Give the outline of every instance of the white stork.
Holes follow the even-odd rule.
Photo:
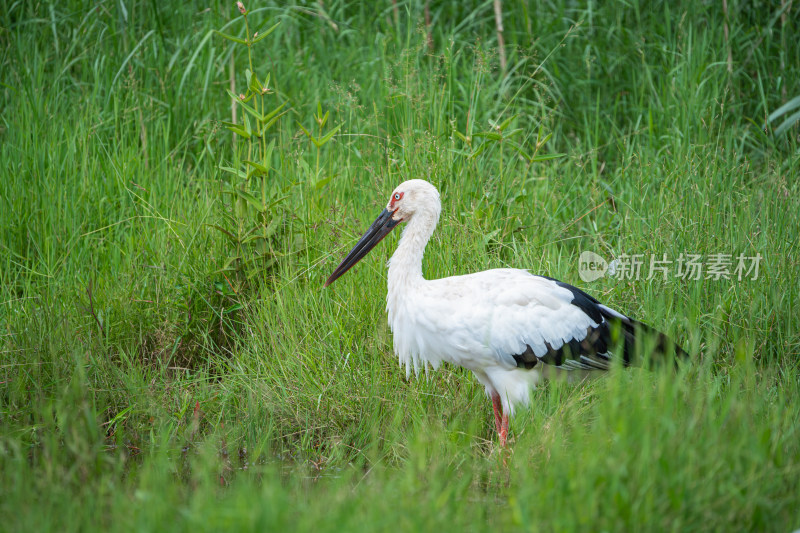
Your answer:
[[[502,447],[507,442],[509,418],[517,405],[529,403],[531,389],[543,378],[559,375],[584,377],[593,371],[604,371],[610,368],[613,347],[621,348],[624,364],[629,364],[636,348],[636,333],[648,332],[657,342],[654,351],[686,355],[664,335],[598,302],[595,298],[572,286],[550,278],[531,274],[524,270],[505,268],[427,281],[422,274],[422,260],[425,248],[439,220],[441,205],[438,190],[425,180],[414,179],[402,183],[393,191],[387,206],[325,283],[326,288],[359,261],[399,223],[406,222],[407,226],[389,263],[387,306],[388,320],[393,333],[395,354],[406,367],[407,377],[430,364],[435,370],[443,361],[470,369],[492,399],[496,427]]]

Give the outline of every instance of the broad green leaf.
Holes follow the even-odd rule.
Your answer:
[[[343,125],[339,124],[318,141],[318,146],[321,146],[325,144],[340,130],[342,126]]]
[[[795,109],[796,108],[800,107],[800,96],[797,96],[773,112],[769,115],[768,120],[771,123],[781,116]]]
[[[255,232],[261,229],[262,225],[258,224],[260,225],[255,225],[242,236],[242,242],[245,242],[245,239],[250,236]]]
[[[252,128],[250,124],[250,121],[247,114],[245,114],[243,118],[244,122],[245,129],[248,134],[252,135]]]
[[[264,174],[268,174],[269,172],[269,168],[259,163],[248,160],[244,160],[243,162],[253,167]]]
[[[231,242],[235,244],[237,242],[237,238],[231,233],[225,229],[218,225],[210,224],[206,224],[206,226],[213,228],[219,231],[225,235]]]
[[[240,198],[244,200],[258,211],[264,211],[264,206],[255,196],[248,192],[238,188],[234,189],[234,191]]]
[[[227,172],[235,175],[243,179],[247,178],[246,177],[246,173],[239,169],[231,167],[228,167],[220,166],[219,169],[225,172]]]
[[[275,144],[275,139],[272,139],[267,146],[264,153],[263,160],[263,165],[267,168],[271,168],[272,154],[274,150]]]
[[[544,139],[541,138],[542,133],[541,130],[536,135],[536,147],[541,146],[545,143],[551,139],[549,138],[553,136],[552,132],[548,134],[544,136]]]
[[[501,131],[503,131],[517,115],[512,115],[512,116],[508,118],[501,123],[497,126]]]
[[[252,135],[239,126],[226,126],[227,129],[245,138],[249,139]]]
[[[308,138],[313,140],[313,136],[298,120],[297,124]]]
[[[248,79],[248,87],[250,91],[256,94],[261,94],[263,87],[255,73]]]
[[[253,234],[243,239],[242,242],[244,244],[248,244],[259,239],[264,240],[265,236],[261,234]],[[259,227],[258,229],[263,229]]]
[[[243,308],[243,304],[237,303],[228,308],[223,310],[223,314],[229,314]]]
[[[531,156],[525,151],[523,147],[518,144],[513,142],[509,142],[508,145],[515,150],[525,159],[529,162],[531,161]]]
[[[259,33],[252,41],[253,45],[254,44],[265,38],[273,32],[280,24],[280,22],[278,22],[270,28],[264,31],[263,33],[259,32]]]
[[[273,208],[284,200],[288,198],[289,197],[284,195],[277,198],[272,201],[267,208],[267,210],[272,210]]]
[[[243,39],[227,34],[221,32],[216,30],[213,30],[215,33],[224,38],[228,40],[242,44],[247,44],[247,40]]]
[[[471,158],[473,154],[469,151],[465,149],[452,149],[448,151],[452,152],[451,153],[455,154],[469,158]]]
[[[469,144],[471,143],[471,140],[468,140],[466,136],[461,133],[457,130],[454,130],[454,133],[461,141],[466,143]]]
[[[483,237],[483,245],[486,246],[491,240],[495,239],[500,232],[500,229],[496,229]]]
[[[492,132],[478,132],[480,133],[476,133],[472,136],[475,138],[485,138],[491,140],[498,141],[502,140],[502,136],[500,134]]]
[[[329,177],[318,180],[315,185],[315,189],[319,190],[325,187],[333,178],[333,176],[329,176]]]
[[[775,131],[775,135],[777,136],[782,134],[794,125],[800,120],[800,112],[797,112],[785,120]]]
[[[480,155],[485,149],[487,145],[487,143],[482,143],[468,158],[473,159]]]
[[[253,168],[248,171],[246,180],[247,178],[248,182],[251,178],[256,177],[264,177],[268,174],[256,168]]]
[[[251,99],[248,96],[244,101],[240,98],[234,93],[228,89],[227,91],[230,96],[242,107],[251,115],[257,120],[262,122],[265,120],[264,116],[259,113],[251,106],[245,103]]]
[[[237,261],[241,258],[237,255],[230,255],[223,264],[223,269],[226,269],[230,267],[232,263],[236,262]]]
[[[261,129],[261,136],[269,129],[283,116],[287,114],[290,110],[287,110],[275,116],[266,122],[264,124]]]
[[[285,102],[279,106],[266,115],[264,115],[264,120],[268,120],[274,117],[281,109],[287,105],[287,102]]]
[[[530,159],[530,162],[538,162],[550,160],[563,157],[567,154],[564,153],[558,153],[554,154],[547,154],[537,155]]]

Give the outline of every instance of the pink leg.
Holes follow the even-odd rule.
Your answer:
[[[491,396],[495,421],[496,430],[499,434],[501,431],[501,416],[502,408],[501,399],[499,395],[496,391],[492,391]]]
[[[497,432],[499,433],[500,445],[501,447],[505,447],[507,439],[509,428],[509,419],[508,414],[504,413],[502,416],[502,421],[500,430]]]

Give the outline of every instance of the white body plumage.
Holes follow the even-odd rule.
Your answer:
[[[580,309],[569,303],[574,295],[551,280],[532,275],[523,270],[499,269],[435,280],[393,278],[390,269],[387,303],[387,311],[394,341],[394,349],[409,376],[412,368],[416,374],[428,363],[436,370],[443,361],[464,367],[472,371],[490,395],[494,390],[499,394],[505,412],[513,415],[515,404],[528,404],[530,390],[539,382],[544,367],[527,369],[519,367],[512,354],[524,353],[529,345],[537,355],[547,353],[547,343],[555,350],[571,340],[585,338],[588,329],[599,325]],[[391,263],[399,256],[396,252]]]

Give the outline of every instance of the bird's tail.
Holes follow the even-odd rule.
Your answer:
[[[622,346],[625,366],[638,365],[644,362],[656,365],[666,360],[674,359],[675,363],[688,358],[689,354],[669,337],[663,333],[648,325],[624,315],[600,303],[599,307],[602,315],[610,324],[612,342]]]

